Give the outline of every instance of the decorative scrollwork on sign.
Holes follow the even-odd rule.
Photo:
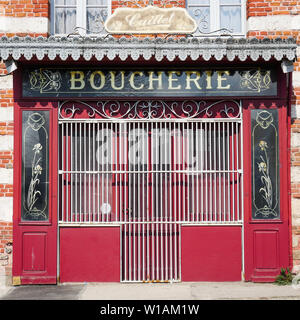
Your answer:
[[[149,120],[154,119],[190,119],[204,117],[211,118],[215,117],[224,118],[240,118],[241,114],[241,102],[233,100],[223,100],[210,103],[202,100],[198,101],[194,100],[176,101],[150,100],[124,101],[100,101],[93,103],[89,103],[81,101],[65,101],[59,104],[59,119],[70,119],[78,117],[84,113],[84,117],[93,118],[98,117],[109,120],[120,119]]]
[[[37,69],[30,73],[29,77],[29,81],[31,86],[31,89],[35,91],[39,91],[41,93],[54,90],[57,91],[60,89],[61,85],[62,78],[60,73],[58,71],[54,72],[50,70],[44,69]]]
[[[260,70],[251,71],[247,71],[242,74],[242,77],[240,85],[241,85],[241,88],[245,88],[249,89],[253,91],[257,91],[259,93],[266,90],[270,88],[271,82],[271,78],[270,71],[263,71],[259,69]]]

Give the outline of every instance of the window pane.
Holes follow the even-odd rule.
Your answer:
[[[210,11],[209,7],[192,7],[188,9],[190,15],[196,20],[199,30],[204,33],[210,32]]]
[[[263,110],[255,109],[251,111],[251,115],[252,147],[251,145],[252,153],[252,219],[280,219],[280,175],[279,171],[280,167],[279,158],[278,122],[278,109]]]
[[[87,5],[100,5],[102,6],[107,5],[107,0],[87,0]]]
[[[221,5],[224,4],[240,4],[241,2],[241,0],[220,0]]]
[[[87,27],[88,33],[100,33],[105,30],[103,30],[104,21],[105,21],[108,15],[108,13],[107,8],[88,8],[87,11]]]
[[[76,5],[76,0],[56,0],[55,3],[57,5],[68,5],[66,6],[72,5]]]
[[[241,8],[236,6],[221,6],[220,14],[221,14],[220,20],[220,24],[221,28],[226,28],[230,30],[235,33],[240,32],[241,32]]]
[[[187,2],[189,7],[190,4],[191,5],[209,5],[209,0],[188,0]]]
[[[74,8],[58,8],[56,9],[55,22],[55,33],[62,34],[68,34],[73,32],[75,27],[76,27],[76,9]]]
[[[22,220],[33,221],[48,220],[49,212],[48,213],[49,177],[49,143],[48,139],[49,135],[49,111],[23,111],[22,114]]]

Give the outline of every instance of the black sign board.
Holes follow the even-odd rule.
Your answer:
[[[74,68],[49,68],[27,69],[23,71],[23,97],[128,97],[133,96],[188,97],[231,96],[277,96],[277,83],[275,70],[263,70],[259,68],[253,69],[218,69],[212,70],[201,69],[179,70],[119,70],[89,69],[72,67]]]

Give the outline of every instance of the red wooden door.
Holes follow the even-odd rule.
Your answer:
[[[245,166],[245,268],[245,279],[249,281],[266,282],[273,281],[280,272],[280,268],[289,266],[289,218],[288,185],[288,141],[287,108],[285,102],[272,103],[268,102],[264,104],[244,101],[244,144]],[[276,170],[271,167],[276,166]]]
[[[13,284],[37,284],[56,283],[57,229],[57,190],[57,112],[50,103],[45,106],[38,103],[15,103],[14,113],[15,121],[14,152],[15,150],[14,173],[14,231]]]

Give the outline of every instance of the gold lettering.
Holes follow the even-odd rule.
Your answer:
[[[200,78],[201,75],[200,72],[196,71],[186,71],[186,89],[191,89],[191,82],[194,82],[195,86],[200,90],[201,90],[201,88],[198,82],[197,82]],[[191,78],[191,75],[196,75],[196,78]]]
[[[173,87],[173,82],[177,82],[178,80],[179,79],[174,79],[173,76],[175,74],[179,76],[180,76],[180,72],[178,71],[169,71],[168,74],[169,74],[168,81],[168,85],[169,83],[168,89],[171,90],[181,89],[181,85],[180,84],[175,87]]]
[[[129,81],[132,88],[136,90],[140,90],[143,89],[144,85],[145,84],[141,84],[138,88],[135,84],[134,81],[135,76],[137,75],[142,76],[143,74],[143,72],[135,71],[137,72],[133,72],[130,76],[130,77]]]
[[[154,71],[149,71],[149,90],[153,90],[154,89],[153,86],[153,82],[156,81],[158,82],[158,86],[157,89],[160,90],[162,89],[162,72],[157,72],[158,76],[159,77],[155,78],[153,77]]]
[[[207,84],[206,89],[212,89],[212,71],[206,71],[206,82]]]
[[[121,75],[121,85],[118,87],[116,87],[115,82],[115,76],[116,72],[114,71],[110,71],[111,79],[111,85],[114,90],[122,90],[124,87],[124,76],[125,72],[124,71],[120,71]]]
[[[229,71],[217,71],[217,89],[230,89],[230,84],[226,85],[228,86],[224,86],[223,87],[222,82],[227,80],[227,78],[222,75],[229,75]]]
[[[91,75],[89,80],[90,82],[91,87],[96,90],[100,90],[104,87],[105,83],[105,76],[102,71],[94,71]],[[98,86],[96,86],[94,80],[96,75],[99,75],[100,77],[100,85]]]
[[[78,90],[83,89],[85,85],[84,76],[84,72],[80,71],[70,71],[71,79],[70,77],[71,87],[70,85],[70,90]],[[78,82],[81,84],[78,86],[74,85]],[[79,77],[75,77],[78,75],[79,75]]]

